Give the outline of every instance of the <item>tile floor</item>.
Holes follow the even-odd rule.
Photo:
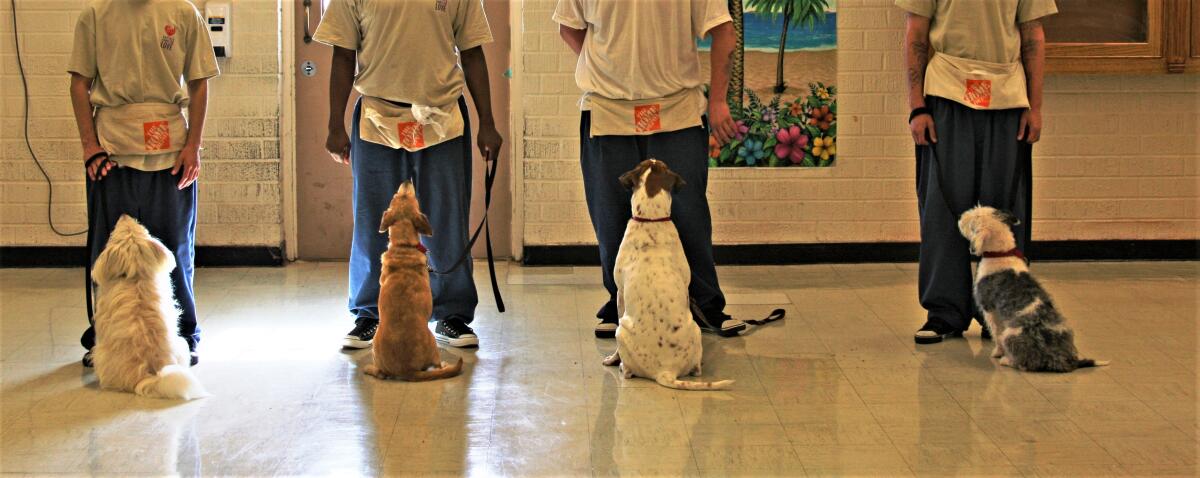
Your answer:
[[[592,338],[593,313],[602,298],[595,268],[505,268],[508,314],[498,315],[486,292],[486,275],[477,276],[484,301],[475,324],[484,345],[477,351],[444,350],[467,360],[465,375],[448,381],[415,384],[377,381],[360,373],[369,351],[345,352],[337,344],[352,323],[344,311],[345,265],[333,263],[300,263],[283,268],[198,270],[196,282],[204,337],[197,372],[215,397],[183,404],[97,390],[95,377],[78,364],[84,313],[79,270],[0,270],[0,449],[0,472],[25,474],[356,475],[606,476],[611,475],[847,475],[1196,476],[1196,364],[1200,263],[1041,263],[1035,268],[1076,328],[1084,354],[1114,361],[1111,367],[1060,375],[1024,374],[994,365],[975,328],[966,339],[917,348],[910,337],[924,316],[915,301],[914,264],[727,267],[720,271],[735,316],[759,316],[778,306],[788,309],[788,319],[728,340],[705,336],[705,376],[738,380],[732,392],[675,392],[643,380],[625,381],[599,361],[614,343]]]

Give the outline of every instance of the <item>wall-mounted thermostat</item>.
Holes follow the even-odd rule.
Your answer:
[[[231,56],[231,45],[232,41],[231,22],[232,15],[231,10],[231,1],[221,1],[209,0],[205,7],[205,13],[208,32],[216,58],[227,58]]]

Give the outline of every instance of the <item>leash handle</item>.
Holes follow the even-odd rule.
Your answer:
[[[744,322],[751,325],[759,326],[783,319],[787,312],[781,308],[773,310],[768,316],[760,320],[753,320],[755,319],[745,320]]]

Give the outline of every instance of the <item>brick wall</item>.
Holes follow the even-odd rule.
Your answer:
[[[210,100],[205,134],[197,243],[204,245],[279,245],[281,241],[281,210],[279,132],[279,0],[238,0],[234,7],[234,57],[218,61],[223,75],[210,83]],[[81,151],[68,95],[69,79],[65,69],[72,42],[72,31],[84,0],[16,0],[24,64],[29,83],[30,103],[30,133],[34,150],[55,183],[54,217],[61,230],[78,231],[86,227]],[[0,3],[0,95],[4,104],[0,117],[0,245],[83,245],[84,237],[62,238],[53,234],[45,222],[47,186],[28,154],[22,136],[23,93],[16,63],[10,3]],[[203,0],[194,1],[202,10]]]
[[[713,209],[715,241],[720,244],[909,241],[919,239],[914,188],[913,148],[904,124],[908,113],[900,47],[905,16],[888,0],[839,0],[838,86],[840,91],[838,165],[825,169],[728,169],[712,171],[708,194]],[[1197,239],[1197,160],[1200,155],[1200,75],[1160,76],[1050,76],[1046,83],[1044,139],[1034,150],[1036,240],[1090,239]],[[520,63],[524,112],[516,125],[523,127],[524,241],[527,245],[582,244],[595,242],[584,204],[578,160],[578,91],[572,78],[576,59],[557,36],[557,25],[550,19],[555,0],[524,1],[521,21],[523,59]]]

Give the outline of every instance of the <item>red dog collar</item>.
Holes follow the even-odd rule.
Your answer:
[[[1008,251],[1000,252],[984,252],[982,257],[987,258],[1017,257],[1023,260],[1027,260],[1024,255],[1018,248],[1014,248]]]
[[[660,218],[654,218],[652,219],[635,216],[631,218],[636,222],[642,222],[646,223],[651,222],[666,222],[672,220],[671,216],[664,217]]]
[[[428,251],[427,248],[420,243],[414,244],[397,244],[397,246],[414,248],[425,255]]]

